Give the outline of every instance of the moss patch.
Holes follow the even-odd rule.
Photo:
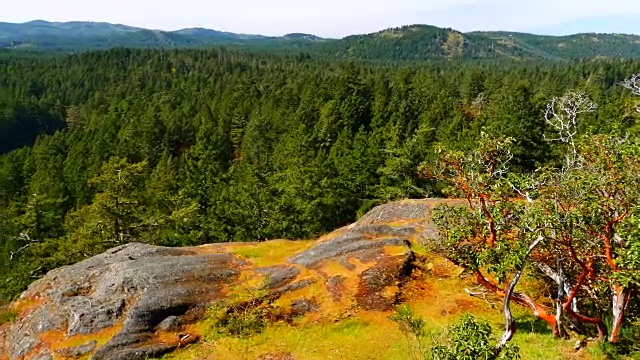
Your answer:
[[[203,253],[231,253],[245,260],[256,267],[267,267],[282,264],[290,257],[307,249],[317,242],[308,240],[302,241],[276,240],[271,241],[252,243],[242,243],[222,244],[206,245],[199,248]]]
[[[14,311],[6,309],[0,309],[0,326],[9,323],[13,321],[17,318],[18,314],[16,311]]]

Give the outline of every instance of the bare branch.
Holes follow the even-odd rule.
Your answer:
[[[480,298],[482,299],[493,308],[494,308],[496,304],[492,302],[487,299],[488,291],[485,289],[481,289],[477,291],[472,291],[467,288],[465,288],[465,292],[470,295],[468,296]]]
[[[510,307],[510,301],[516,287],[525,269],[527,261],[532,251],[544,240],[544,236],[539,236],[536,240],[532,242],[525,254],[521,268],[510,283],[504,299],[504,311],[506,323],[506,327],[505,332],[501,339],[496,346],[496,354],[500,354],[500,353],[506,345],[513,337],[516,331],[515,321],[513,318]]]
[[[11,252],[10,255],[9,260],[11,261],[15,259],[13,258],[21,252],[27,249],[31,244],[28,243],[17,250],[15,252]]]
[[[559,285],[562,284],[563,292],[563,296],[570,293],[573,287],[564,275],[565,274],[560,274],[546,264],[541,263],[537,263],[538,269],[544,274],[550,278]],[[572,308],[577,314],[578,312],[577,303],[577,299],[573,299],[571,303]],[[558,300],[559,301],[561,300],[561,296]],[[561,270],[561,268],[558,269]]]
[[[583,92],[570,92],[563,96],[554,98],[547,104],[547,108],[545,112],[545,121],[557,133],[557,138],[546,140],[553,141],[557,141],[568,145],[571,149],[571,154],[567,158],[567,168],[578,166],[581,162],[575,144],[575,138],[578,132],[578,125],[579,115],[593,112],[597,109],[597,105]]]
[[[570,92],[563,96],[554,98],[548,103],[545,115],[546,122],[557,132],[559,136],[555,141],[560,141],[564,143],[571,143],[577,133],[578,117],[581,114],[594,112],[597,108],[596,104],[590,100],[586,94],[581,92]]]
[[[631,91],[634,95],[639,96],[640,96],[640,74],[636,74],[631,77],[621,82],[620,85]],[[636,108],[637,112],[640,112],[640,105]]]
[[[29,273],[30,277],[36,279],[41,277],[42,276],[38,273],[43,269],[43,266],[40,266]]]
[[[621,85],[631,91],[634,95],[639,96],[640,96],[640,74],[636,74],[631,77],[621,82],[620,85]]]

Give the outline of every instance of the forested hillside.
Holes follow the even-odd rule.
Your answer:
[[[640,37],[633,35],[605,34],[580,34],[569,36],[544,36],[521,33],[499,32],[481,32],[463,33],[455,30],[423,25],[413,25],[390,29],[371,34],[352,36],[336,41],[329,41],[315,45],[309,49],[321,50],[321,54],[339,58],[350,58],[374,61],[406,61],[410,62],[439,59],[460,60],[471,60],[494,59],[529,61],[533,60],[560,61],[594,58],[640,58]]]
[[[348,223],[375,205],[394,199],[439,194],[438,184],[418,177],[417,165],[435,160],[438,145],[461,150],[471,147],[481,132],[515,137],[514,162],[521,172],[556,161],[553,147],[542,138],[547,130],[542,115],[548,99],[569,89],[583,89],[601,106],[584,121],[583,130],[597,133],[624,130],[639,133],[635,100],[616,83],[640,68],[640,62],[603,61],[568,64],[464,64],[436,63],[411,66],[381,66],[313,60],[308,55],[290,56],[253,55],[221,50],[113,50],[61,57],[7,59],[0,68],[0,252],[1,298],[9,299],[46,271],[91,256],[111,247],[134,240],[163,245],[188,245],[218,242],[281,238],[294,239],[309,238]]]
[[[640,54],[640,36],[625,34],[611,34],[589,33],[564,36],[542,36],[523,33],[503,32],[475,32],[468,35],[479,36],[491,39],[496,45],[496,51],[526,58],[538,58],[552,60],[564,59],[607,58],[638,58]]]
[[[640,59],[640,36],[619,34],[579,34],[568,36],[544,36],[524,33],[502,32],[478,32],[464,33],[451,29],[425,25],[415,25],[392,28],[369,34],[348,36],[342,39],[324,39],[315,35],[295,33],[282,36],[270,36],[239,34],[201,28],[194,28],[171,31],[152,30],[108,23],[84,22],[53,23],[39,20],[20,24],[0,23],[0,49],[10,49],[19,53],[25,51],[70,52],[122,47],[135,48],[208,48],[216,46],[225,46],[237,49],[261,50],[281,54],[290,54],[302,51],[310,53],[315,57],[333,60],[362,60],[378,62],[419,62],[427,60],[472,60],[567,61],[579,59],[607,58],[614,59]]]
[[[220,45],[247,45],[253,47],[281,47],[294,48],[300,45],[310,45],[316,42],[325,41],[322,38],[305,34],[292,34],[279,37],[233,33],[201,28],[193,28],[170,31],[153,30],[123,25],[98,22],[50,22],[38,20],[20,24],[10,23],[0,23],[0,48],[14,49],[21,51],[26,50],[49,51],[81,51],[113,48],[117,47],[140,48],[193,48]]]

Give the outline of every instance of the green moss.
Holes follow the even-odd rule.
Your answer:
[[[266,267],[281,264],[289,257],[305,250],[310,246],[316,242],[312,241],[297,241],[275,240],[258,243],[244,244],[229,247],[230,252],[238,256],[247,260],[257,266]]]
[[[18,315],[16,312],[10,311],[1,311],[0,309],[0,325],[1,325],[12,322],[16,319]]]

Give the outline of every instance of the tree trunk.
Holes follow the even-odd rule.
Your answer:
[[[609,340],[612,343],[617,343],[619,340],[619,332],[624,320],[626,307],[627,307],[630,297],[630,290],[618,285],[614,285],[613,288],[612,309],[613,311],[613,324],[611,334]]]
[[[516,326],[510,308],[510,302],[515,289],[525,269],[528,258],[533,250],[544,238],[540,236],[530,245],[524,257],[521,268],[510,283],[505,296],[503,308],[505,317],[506,327],[505,332],[496,347],[496,356],[499,355],[502,350],[513,337],[516,331]],[[556,321],[556,328],[558,327]]]
[[[538,267],[542,273],[548,276],[558,284],[563,284],[563,296],[571,293],[573,287],[571,283],[565,278],[563,273],[561,278],[557,272],[547,265],[542,263],[537,263]],[[579,312],[577,306],[577,297],[572,300],[571,305],[572,310],[577,313]],[[562,273],[561,269],[558,270]],[[559,293],[561,291],[558,289]],[[559,298],[562,299],[562,297]]]
[[[557,275],[558,279],[557,283],[558,287],[557,287],[556,310],[556,323],[558,330],[557,337],[561,337],[565,336],[565,333],[562,322],[562,313],[563,315],[562,300],[565,295],[565,280],[560,258],[558,255],[556,258]]]
[[[599,318],[592,318],[579,314],[575,312],[568,306],[563,306],[565,312],[571,316],[578,321],[581,322],[595,325],[597,327],[598,335],[598,340],[602,341],[606,339],[608,331],[606,326],[603,321]]]
[[[554,336],[558,336],[558,329],[554,314],[549,314],[543,307],[538,304],[529,296],[523,293],[514,292],[510,297],[510,300],[522,305],[530,308],[533,312],[535,316],[549,324],[551,331]],[[478,283],[496,295],[504,298],[506,295],[505,291],[497,286],[497,285],[486,279],[482,273],[476,270],[475,274]]]

